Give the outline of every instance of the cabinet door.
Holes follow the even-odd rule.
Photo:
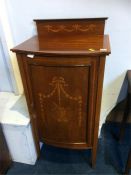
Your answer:
[[[97,79],[96,78],[97,62],[97,58],[75,58],[53,58],[35,57],[34,59],[26,58],[25,64],[28,78],[28,82],[31,92],[33,96],[33,101],[36,114],[37,125],[40,139],[43,142],[64,147],[69,147],[78,148],[83,147],[87,148],[87,147],[91,146],[91,138],[93,133],[92,126],[93,128],[92,122],[94,118],[95,96]]]

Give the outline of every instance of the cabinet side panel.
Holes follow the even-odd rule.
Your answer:
[[[28,84],[29,86],[29,83],[27,79],[28,76],[27,75],[26,64],[27,66],[26,62],[25,55],[21,54],[16,54],[17,56],[18,63],[19,67],[22,80],[24,89],[24,91],[26,99],[29,112],[31,121],[31,126],[33,134],[34,139],[37,152],[37,156],[41,155],[40,154],[39,140],[37,132],[35,119],[32,117],[34,116],[32,108],[32,102],[30,98],[31,91],[30,90]]]
[[[101,56],[99,59],[99,66],[98,73],[97,88],[96,103],[96,109],[95,114],[94,127],[93,142],[92,157],[92,166],[95,166],[96,159],[97,149],[98,136],[99,122],[100,115],[101,103],[102,96],[103,82],[104,75],[105,61],[105,56]]]

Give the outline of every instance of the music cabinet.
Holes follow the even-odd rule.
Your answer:
[[[73,149],[92,149],[92,155],[91,162],[93,167],[95,165],[97,146],[99,122],[100,108],[102,92],[102,88],[104,72],[104,68],[106,55],[110,54],[109,36],[104,34],[105,20],[108,18],[90,18],[88,19],[67,19],[43,20],[39,19],[34,21],[36,22],[38,35],[33,37],[21,44],[11,50],[16,53],[19,66],[23,82],[26,98],[31,119],[32,128],[36,145],[38,156],[39,154],[39,141],[55,146]]]

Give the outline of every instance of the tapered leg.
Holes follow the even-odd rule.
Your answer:
[[[97,150],[97,145],[94,145],[92,149],[91,162],[92,169],[93,167],[94,169],[96,164]]]

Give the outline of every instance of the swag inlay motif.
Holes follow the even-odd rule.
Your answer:
[[[61,95],[62,95],[66,96],[64,97],[72,101],[76,101],[78,104],[78,106],[79,126],[81,126],[82,114],[82,97],[80,96],[73,96],[68,93],[65,89],[66,85],[67,87],[68,85],[65,81],[63,77],[53,77],[52,81],[50,81],[52,82],[48,84],[53,87],[53,90],[48,94],[39,93],[38,96],[39,96],[39,100],[41,109],[41,113],[44,114],[44,102],[47,101],[45,100],[50,98],[54,95],[57,94],[58,99],[56,99],[55,103],[54,101],[52,102],[55,106],[55,109],[58,115],[59,116],[55,119],[59,122],[67,122],[69,118],[68,119],[67,112],[65,107],[63,107],[62,103],[62,99]],[[57,104],[56,102],[57,100]]]
[[[54,26],[50,25],[46,25],[45,28],[46,28],[48,32],[57,32],[55,33],[64,31],[67,32],[79,32],[77,31],[83,32],[94,31],[96,29],[96,25],[92,24],[88,25],[83,25],[76,24],[72,25],[70,27],[65,25]]]

